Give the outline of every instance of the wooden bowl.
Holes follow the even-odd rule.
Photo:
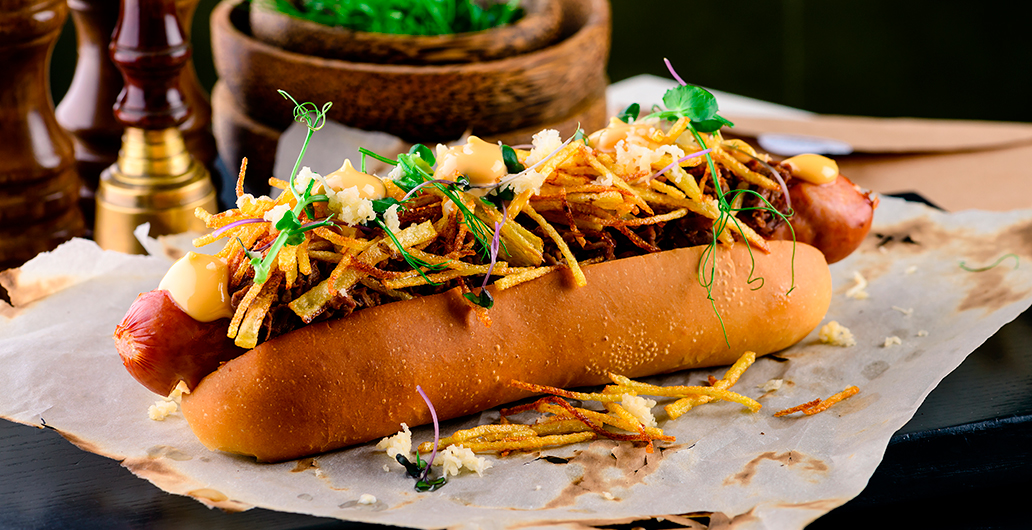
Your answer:
[[[608,0],[560,0],[563,14],[559,40],[555,44],[535,51],[498,60],[446,65],[385,65],[329,59],[287,51],[254,38],[250,31],[248,3],[238,0],[220,2],[211,15],[213,53],[218,73],[241,111],[252,120],[283,131],[292,120],[292,106],[275,91],[282,88],[299,101],[334,102],[327,117],[354,128],[388,132],[409,141],[429,142],[454,140],[467,131],[485,136],[532,127],[559,120],[604,90],[607,83],[605,68],[610,44],[610,10]],[[582,124],[585,129],[605,126],[603,122]]]
[[[556,42],[560,37],[562,14],[560,0],[523,0],[525,15],[514,24],[492,30],[451,35],[427,36],[393,35],[356,31],[339,27],[332,27],[283,14],[274,8],[274,0],[252,0],[250,10],[251,33],[258,40],[294,53],[339,60],[383,64],[449,64],[495,60],[537,50]]]
[[[213,133],[218,143],[220,156],[227,167],[230,174],[234,176],[242,158],[248,158],[245,185],[250,193],[267,194],[271,191],[267,178],[273,174],[279,141],[283,131],[268,126],[251,119],[239,109],[232,95],[221,80],[215,84],[211,96],[213,115],[212,123]],[[573,110],[566,116],[556,121],[522,129],[509,131],[483,137],[488,142],[500,141],[511,146],[531,144],[532,136],[542,129],[557,129],[564,139],[575,133],[578,126],[585,127],[589,124],[607,123],[608,115],[604,89]],[[229,181],[225,185],[232,186],[234,181]]]

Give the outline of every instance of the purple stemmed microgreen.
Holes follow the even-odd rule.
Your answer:
[[[210,234],[214,237],[217,237],[229,230],[247,224],[259,222],[265,222],[265,218],[250,218],[236,221],[228,224],[216,230]]]
[[[705,155],[711,152],[713,148],[707,148],[707,149],[686,155],[653,174],[645,179],[644,182],[650,181],[664,174],[675,167],[690,159]]]
[[[429,460],[424,462],[417,449],[416,456],[416,462],[411,462],[402,454],[396,455],[396,460],[405,467],[407,474],[416,480],[415,489],[420,492],[433,491],[441,487],[448,481],[445,475],[434,479],[429,479],[432,464],[437,454],[437,447],[440,441],[440,435],[438,418],[435,410],[430,400],[421,387],[417,385],[416,389],[429,408],[434,427],[434,434],[433,449]]]
[[[465,293],[464,297],[477,305],[486,309],[492,309],[494,301],[493,297],[487,289],[490,277],[497,262],[497,258],[500,247],[500,240],[501,229],[507,218],[507,211],[505,203],[501,203],[501,220],[494,224],[494,235],[490,249],[490,262],[482,283],[480,287],[480,291],[479,295],[471,293]]]

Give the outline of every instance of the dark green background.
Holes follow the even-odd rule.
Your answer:
[[[1017,2],[932,2],[875,0],[861,1],[801,0],[722,2],[687,0],[613,0],[613,42],[608,74],[614,82],[643,72],[668,76],[661,60],[667,56],[687,82],[822,113],[1001,120],[1032,122],[1032,37],[1029,30],[1030,9]],[[202,83],[209,89],[216,77],[209,49],[208,15],[218,0],[201,0],[193,26],[195,64]],[[52,86],[56,102],[67,89],[75,64],[74,30],[69,22],[55,52],[52,67]]]

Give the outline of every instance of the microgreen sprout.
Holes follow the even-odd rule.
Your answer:
[[[363,156],[370,156],[385,163],[401,167],[403,173],[393,182],[406,193],[405,200],[409,198],[414,191],[426,186],[433,186],[457,207],[462,215],[462,221],[480,245],[482,253],[489,254],[492,238],[490,227],[473,213],[459,195],[464,192],[462,183],[433,178],[434,171],[432,167],[436,160],[429,148],[421,144],[416,144],[406,153],[398,155],[397,160],[392,160],[365,149],[360,150]],[[466,190],[470,186],[466,181]]]
[[[437,454],[437,447],[440,441],[439,421],[434,407],[421,386],[417,385],[416,390],[428,406],[434,426],[434,433],[433,450],[428,461],[423,462],[417,449],[415,463],[410,462],[405,456],[399,454],[396,458],[406,469],[408,475],[417,480],[415,488],[419,492],[433,491],[441,487],[447,482],[446,475],[433,479],[429,479],[432,464]]]
[[[262,222],[266,221],[262,218],[250,218],[233,222],[226,225],[214,231],[212,234],[213,237],[216,237],[227,231],[242,225],[251,223]]]
[[[389,227],[378,217],[373,220],[389,237],[393,242],[403,259],[426,280],[428,284],[436,286],[440,284],[431,280],[425,274],[424,269],[435,271],[443,270],[445,264],[431,264],[413,256],[403,247]]]
[[[525,166],[519,162],[514,149],[510,146],[506,145],[502,145],[501,147],[503,158],[508,174],[518,173],[524,170]]]
[[[618,119],[628,124],[633,123],[637,119],[640,112],[640,106],[638,103],[634,103],[629,105],[625,110],[618,115]]]
[[[263,284],[268,278],[271,266],[280,250],[287,245],[297,245],[304,241],[304,232],[322,226],[333,226],[332,216],[317,222],[301,223],[302,212],[311,220],[315,213],[310,207],[313,203],[329,201],[326,195],[310,195],[315,181],[309,181],[307,188],[302,192],[297,191],[294,181],[310,139],[314,133],[325,125],[326,113],[332,104],[328,101],[321,109],[311,102],[299,103],[285,91],[279,90],[280,95],[294,103],[293,115],[296,122],[303,124],[308,128],[308,132],[289,178],[288,188],[296,200],[296,205],[288,211],[276,222],[275,227],[280,231],[264,258],[247,253],[255,273],[254,280],[255,284]]]
[[[504,202],[501,205],[501,220],[495,223],[494,228],[494,235],[490,249],[490,263],[481,285],[479,295],[471,293],[467,293],[463,296],[473,303],[486,309],[492,309],[494,301],[493,297],[487,289],[488,281],[497,262],[497,258],[500,247],[500,239],[501,229],[507,218],[507,211]]]
[[[1009,258],[1013,258],[1015,262],[1013,269],[1017,269],[1019,266],[1019,256],[1013,253],[1009,253],[1002,256],[990,265],[978,268],[967,267],[964,260],[959,263],[959,267],[964,270],[970,272],[984,272],[992,269],[1000,265],[1004,261]]]

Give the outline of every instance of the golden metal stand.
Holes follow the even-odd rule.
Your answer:
[[[150,235],[174,234],[190,230],[201,232],[207,228],[193,213],[199,206],[213,213],[217,210],[216,196],[208,171],[189,154],[178,128],[151,130],[127,127],[123,136],[123,145],[116,163],[102,172],[96,196],[97,202],[95,240],[102,248],[129,253],[144,253],[143,248],[132,233],[139,224],[150,222]]]
[[[123,74],[124,86],[114,107],[115,118],[126,126],[117,161],[101,173],[96,195],[95,241],[103,248],[131,253],[145,252],[132,233],[138,225],[149,222],[151,236],[179,233],[189,230],[203,231],[206,226],[193,215],[198,206],[215,213],[217,206],[215,192],[208,172],[187,150],[179,128],[190,116],[190,109],[180,89],[180,74],[190,55],[189,44],[176,17],[175,0],[121,0],[120,16],[111,40],[110,50],[112,61]]]

